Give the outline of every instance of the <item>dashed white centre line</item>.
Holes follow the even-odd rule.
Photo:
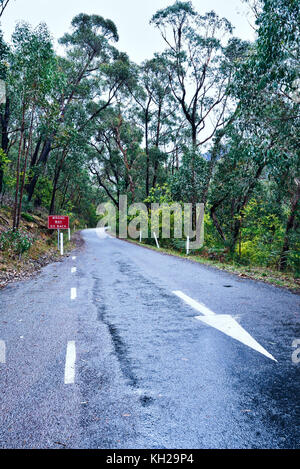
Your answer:
[[[71,299],[72,300],[73,300],[77,298],[77,289],[78,288],[74,287],[72,288],[71,289],[70,295]]]
[[[274,357],[257,342],[232,316],[225,314],[217,314],[212,311],[201,303],[199,303],[186,295],[180,291],[173,291],[173,293],[182,299],[186,303],[196,310],[202,313],[204,316],[196,316],[195,319],[199,320],[207,325],[212,327],[262,354],[274,361],[278,361]]]
[[[75,372],[76,354],[76,350],[75,341],[69,341],[67,345],[66,358],[65,368],[64,381],[65,384],[73,384],[75,380]]]
[[[71,273],[76,273],[77,269],[76,267],[72,267],[71,269]]]
[[[2,340],[0,340],[0,363],[5,364],[6,362],[6,346],[4,341]]]
[[[76,260],[76,256],[72,256],[72,260]]]

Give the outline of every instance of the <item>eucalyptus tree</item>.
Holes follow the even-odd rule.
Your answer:
[[[224,243],[233,254],[240,235],[247,206],[255,192],[264,186],[268,186],[275,192],[274,197],[277,212],[286,226],[281,255],[278,259],[280,268],[284,269],[287,265],[290,245],[289,240],[290,234],[296,225],[298,205],[300,194],[298,173],[300,169],[299,146],[299,105],[286,94],[286,89],[280,86],[280,78],[274,74],[272,81],[269,74],[269,68],[262,70],[260,53],[256,44],[249,48],[246,57],[237,64],[231,89],[232,96],[239,101],[238,113],[234,122],[230,124],[226,130],[226,146],[221,146],[221,157],[213,177],[212,189],[209,196],[210,208],[210,213],[216,229]],[[284,215],[289,202],[290,210],[288,216]]]
[[[176,1],[173,5],[157,12],[152,18],[151,22],[159,29],[168,49],[164,53],[166,70],[173,95],[180,106],[191,132],[191,141],[194,146],[199,146],[209,141],[218,129],[223,125],[226,118],[227,90],[231,73],[224,66],[224,48],[228,39],[232,33],[232,27],[229,21],[220,17],[213,11],[201,15],[195,11],[190,2]]]
[[[126,77],[127,56],[117,51],[110,43],[118,41],[117,30],[113,22],[96,15],[79,14],[72,21],[73,32],[65,34],[60,41],[67,49],[66,59],[61,61],[63,72],[65,76],[64,85],[56,100],[58,111],[57,118],[44,137],[42,138],[43,142],[33,170],[33,175],[27,187],[29,201],[32,197],[38,180],[41,166],[46,165],[50,153],[55,143],[55,139],[60,127],[64,126],[65,117],[71,105],[79,100],[92,101],[90,114],[83,126],[102,112],[108,106],[112,103],[116,92]]]
[[[193,224],[196,220],[195,204],[200,201],[206,203],[206,197],[211,179],[210,172],[206,180],[206,188],[199,194],[197,177],[199,150],[203,153],[218,131],[223,128],[229,118],[232,105],[228,98],[228,90],[232,74],[232,62],[225,56],[225,51],[232,34],[232,26],[228,20],[220,17],[212,11],[202,15],[195,10],[190,2],[177,1],[172,5],[157,12],[152,18],[151,22],[159,29],[167,47],[164,55],[166,71],[172,92],[181,110],[190,139],[188,151],[190,158],[184,162],[188,165],[190,177],[189,185],[190,189],[190,200],[193,205]],[[215,161],[211,160],[211,172]]]
[[[274,182],[273,189],[277,194],[277,204],[282,213],[287,213],[281,218],[285,226],[285,231],[279,263],[280,270],[284,270],[287,266],[291,248],[296,242],[291,243],[299,222],[299,202],[300,198],[299,181],[299,143],[300,139],[299,130],[299,78],[299,26],[299,3],[292,0],[288,2],[281,0],[264,0],[259,2],[256,12],[257,18],[257,30],[258,38],[245,60],[240,62],[235,74],[232,90],[234,96],[241,102],[241,111],[245,117],[250,115],[260,136],[258,147],[268,141],[274,158],[267,164],[268,177]]]
[[[1,128],[0,151],[0,195],[2,192],[3,186],[3,182],[4,170],[6,159],[6,155],[8,150],[9,140],[8,132],[9,122],[9,100],[6,94],[6,85],[5,81],[8,69],[6,60],[7,60],[9,50],[6,44],[3,39],[2,34],[0,30],[0,89],[1,87],[0,93],[1,95],[1,91],[4,95],[4,99],[0,103],[0,120]]]
[[[92,137],[89,141],[89,148],[87,153],[89,169],[97,185],[112,202],[118,207],[120,195],[127,192],[128,188],[128,179],[126,176],[126,170],[123,164],[119,150],[116,145],[113,135],[113,129],[111,124],[117,115],[112,107],[105,110],[100,119],[96,118],[93,122],[94,128],[94,132]]]
[[[42,24],[33,30],[28,24],[24,23],[18,25],[13,35],[12,40],[13,44],[10,56],[10,70],[7,76],[8,88],[8,92],[13,110],[14,131],[16,140],[16,183],[15,198],[13,220],[13,228],[18,229],[19,225],[28,160],[32,152],[33,146],[33,137],[38,120],[43,108],[47,107],[47,102],[48,94],[52,89],[55,78],[55,71],[56,63],[50,35],[46,26]]]
[[[142,170],[144,153],[141,148],[141,144],[143,136],[141,131],[134,121],[126,118],[126,113],[120,101],[114,108],[107,109],[100,122],[95,134],[90,143],[90,169],[96,178],[99,184],[105,191],[111,200],[117,205],[118,201],[118,196],[121,190],[130,193],[132,203],[136,198],[136,193],[140,188],[142,177]]]
[[[262,0],[261,5],[261,11],[257,18],[258,34],[257,55],[255,59],[256,69],[260,76],[260,86],[268,90],[271,84],[277,97],[277,110],[276,117],[270,117],[273,123],[283,130],[282,149],[279,164],[280,171],[277,171],[276,179],[279,183],[278,189],[281,193],[284,186],[289,201],[289,213],[286,220],[285,235],[279,264],[280,270],[286,270],[290,247],[290,238],[298,220],[299,225],[300,177],[299,159],[300,161],[299,147],[300,139],[299,128],[300,80],[299,76],[300,70],[300,50],[299,46],[300,28],[300,3],[295,0]],[[287,131],[288,126],[289,139],[286,138]],[[300,270],[300,264],[297,269]]]
[[[260,9],[257,15],[257,31],[258,35],[257,46],[256,66],[263,79],[262,85],[271,81],[279,87],[277,88],[291,100],[295,92],[299,91],[300,52],[299,48],[300,8],[300,3],[296,0],[259,0]]]
[[[172,94],[168,78],[166,74],[165,63],[164,59],[156,53],[153,59],[144,62],[140,67],[136,67],[136,82],[133,82],[129,88],[132,101],[127,113],[143,129],[146,160],[145,191],[145,197],[148,197],[150,188],[155,186],[157,182],[160,165],[166,161],[167,157],[166,149],[178,124],[178,116],[176,103]]]

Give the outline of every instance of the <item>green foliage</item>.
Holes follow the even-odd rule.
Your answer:
[[[157,185],[156,187],[150,189],[150,191],[149,196],[143,201],[146,203],[156,203],[163,204],[161,203],[172,204],[173,202],[171,192],[171,190],[168,184],[166,182],[165,184],[161,186]]]
[[[9,51],[8,47],[4,41],[3,39],[2,32],[0,29],[0,79],[3,79],[3,81],[6,77],[8,65],[7,60],[8,55]]]
[[[191,149],[185,148],[182,157],[182,162],[180,167],[170,179],[170,186],[173,199],[185,202],[189,202],[193,201],[198,203],[202,202],[207,181],[207,175],[208,161],[193,148]]]
[[[24,219],[29,222],[33,222],[34,220],[33,216],[28,213],[23,212],[21,215],[23,219]]]
[[[31,245],[33,244],[33,240],[28,233],[21,230],[14,231],[11,229],[1,233],[0,238],[0,250],[21,255],[22,254],[30,249]]]
[[[49,178],[47,177],[40,177],[37,183],[36,190],[36,194],[35,201],[38,201],[40,205],[44,207],[48,207],[50,203],[52,190],[52,184]]]
[[[178,1],[154,14],[151,23],[159,29],[166,46],[163,52],[139,65],[132,63],[127,54],[116,49],[114,44],[119,39],[117,29],[112,21],[97,15],[78,14],[72,21],[71,32],[64,35],[60,42],[65,51],[60,58],[55,54],[51,35],[44,24],[34,29],[25,23],[18,24],[9,49],[0,34],[0,79],[6,79],[8,106],[0,106],[2,143],[5,152],[0,149],[0,175],[3,179],[4,196],[11,196],[24,175],[23,217],[29,221],[35,205],[59,213],[68,214],[82,226],[95,226],[99,218],[96,213],[97,204],[110,200],[117,208],[119,195],[126,194],[129,202],[144,200],[149,210],[151,203],[166,204],[205,203],[205,245],[197,253],[210,259],[249,265],[287,269],[299,276],[299,202],[300,198],[299,107],[299,2],[292,0],[261,0],[257,20],[258,39],[251,43],[232,37],[232,24],[212,11],[202,15],[194,8],[191,2]],[[2,247],[12,244],[14,252],[23,252],[27,245],[19,232],[2,234]],[[176,239],[174,232],[174,212],[171,216],[171,239],[159,239],[162,246],[185,252],[185,239]],[[159,223],[157,235],[162,232],[162,211],[158,209]],[[155,245],[154,238],[149,238],[145,242]]]

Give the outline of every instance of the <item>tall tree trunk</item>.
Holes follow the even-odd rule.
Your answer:
[[[30,180],[26,188],[27,188],[28,197],[28,201],[31,201],[37,183],[39,178],[39,171],[38,173],[39,166],[42,166],[46,164],[49,155],[51,150],[52,144],[52,138],[54,137],[48,137],[44,145],[37,164],[34,168],[35,168],[34,173],[30,179]]]
[[[35,107],[34,105],[32,112],[31,120],[30,125],[29,136],[27,146],[27,148],[25,152],[25,157],[23,170],[21,187],[20,191],[19,204],[17,214],[16,228],[18,229],[19,227],[22,205],[23,194],[25,182],[26,173],[28,157],[29,153],[32,143],[32,139],[33,125],[35,111]]]
[[[30,162],[30,168],[32,168],[36,163],[42,141],[42,140],[41,136],[38,140],[34,151]]]
[[[210,214],[216,229],[221,237],[224,243],[228,242],[224,233],[217,217],[216,212],[217,209],[222,203],[226,198],[228,194],[225,194],[221,199],[214,203],[210,209]]]
[[[149,137],[148,132],[149,132],[148,128],[149,110],[148,105],[145,112],[145,142],[146,162],[146,185],[145,190],[146,188],[146,197],[150,196],[149,195],[149,186],[150,166],[149,147]]]
[[[57,188],[58,178],[59,180],[58,174],[56,173],[54,178],[51,199],[49,211],[49,215],[53,215],[54,214],[55,204],[55,199]]]
[[[69,185],[69,180],[67,180],[65,184],[65,187],[63,195],[62,201],[60,205],[61,209],[63,209],[65,202],[67,192]]]
[[[158,110],[158,114],[156,132],[156,138],[155,145],[158,151],[159,147],[160,136],[161,122],[161,116],[162,106],[162,102],[161,99],[159,105]],[[156,159],[154,166],[154,175],[152,185],[153,188],[155,188],[157,181],[158,172],[159,166],[159,161]]]
[[[8,146],[9,145],[8,128],[10,112],[10,105],[9,98],[7,98],[3,115],[1,113],[1,147],[4,153],[7,154]],[[3,188],[4,165],[0,160],[0,193],[2,192]]]
[[[17,212],[18,202],[20,171],[20,164],[22,151],[24,132],[25,110],[23,106],[22,117],[21,128],[19,144],[18,151],[17,163],[16,174],[16,180],[15,197],[13,215],[13,230],[15,231],[17,228]]]
[[[53,215],[54,214],[55,202],[55,198],[57,190],[57,186],[59,179],[60,174],[63,166],[63,164],[68,153],[68,150],[65,148],[62,153],[62,156],[55,170],[55,174],[53,182],[53,187],[51,201],[49,211],[49,215]]]
[[[291,207],[290,214],[287,221],[285,234],[284,241],[280,257],[279,264],[279,270],[282,271],[286,270],[287,265],[287,261],[290,244],[289,239],[290,231],[293,229],[299,201],[300,199],[300,179],[296,179],[296,189],[295,193],[291,196]]]

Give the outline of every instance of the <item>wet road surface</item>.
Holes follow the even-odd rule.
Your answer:
[[[119,240],[101,236],[94,230],[84,230],[85,247],[59,263],[49,265],[34,279],[10,285],[0,292],[0,448],[191,448],[299,448],[300,402],[299,364],[292,362],[293,341],[299,337],[300,297],[279,288],[242,278],[182,259],[168,256]]]

